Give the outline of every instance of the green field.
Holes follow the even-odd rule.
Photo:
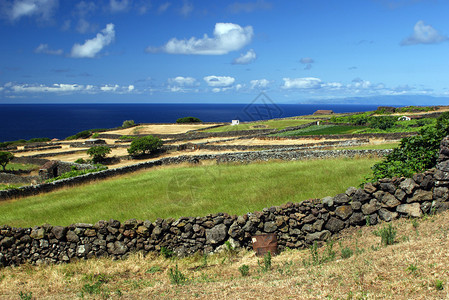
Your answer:
[[[353,134],[362,132],[367,128],[363,126],[357,126],[335,125],[314,125],[309,127],[297,130],[290,131],[277,134],[273,134],[273,136],[295,136],[318,135],[327,135],[348,134]]]
[[[265,129],[276,129],[280,130],[287,127],[291,127],[298,126],[316,121],[315,119],[291,118],[286,119],[281,119],[277,120],[277,119],[247,123],[242,123],[238,125],[228,125],[210,129],[204,130],[206,132],[217,132],[238,131],[250,130]]]
[[[41,166],[31,164],[27,164],[13,163],[8,163],[6,166],[6,170],[32,170],[37,169]]]
[[[0,224],[25,227],[48,223],[54,225],[67,225],[79,222],[94,223],[99,220],[113,218],[122,221],[132,218],[153,220],[160,218],[187,216],[201,216],[211,213],[226,212],[232,214],[242,214],[285,203],[289,201],[298,202],[310,198],[319,198],[343,192],[350,186],[358,186],[370,172],[370,168],[379,158],[316,160],[260,163],[235,165],[229,164],[187,167],[172,167],[156,169],[57,191],[37,196],[0,203]]]

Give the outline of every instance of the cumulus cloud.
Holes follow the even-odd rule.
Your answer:
[[[213,76],[207,76],[203,78],[204,80],[208,85],[208,86],[217,88],[222,87],[228,87],[232,85],[235,81],[235,78],[227,76],[217,76],[211,75]]]
[[[129,6],[129,0],[110,0],[109,7],[112,13],[122,12],[127,10]]]
[[[20,18],[30,16],[36,16],[41,19],[46,20],[50,19],[58,5],[58,0],[16,0],[12,2],[8,2],[2,3],[6,9],[6,13],[9,19],[13,21],[19,20]]]
[[[284,83],[281,87],[281,88],[286,89],[317,89],[321,87],[322,83],[321,79],[312,77],[307,77],[303,78],[283,78],[284,82]]]
[[[243,2],[237,2],[233,3],[228,6],[228,9],[230,12],[235,14],[244,12],[245,13],[250,13],[257,10],[269,10],[272,8],[272,4],[269,2],[262,0],[257,0],[259,1],[251,2],[247,2],[241,3]]]
[[[195,86],[197,83],[196,79],[192,77],[185,77],[179,76],[177,77],[168,79],[168,82],[171,84],[175,84],[179,86]]]
[[[148,52],[154,52],[161,51],[172,54],[185,54],[208,55],[221,55],[229,53],[229,52],[238,50],[250,43],[253,36],[253,29],[251,26],[241,27],[240,25],[231,23],[216,23],[213,35],[213,37],[209,37],[206,33],[202,38],[191,37],[190,39],[179,40],[175,38],[168,41],[165,45],[160,48],[149,47],[145,50]]]
[[[61,49],[53,50],[49,48],[48,44],[41,44],[33,51],[36,53],[40,53],[52,55],[61,55],[63,54],[63,50]]]
[[[305,57],[300,59],[300,63],[305,65],[304,69],[306,70],[310,70],[312,68],[312,64],[315,62],[314,59],[313,59],[309,57]]]
[[[51,93],[64,93],[71,92],[80,91],[84,89],[84,85],[72,84],[54,84],[49,86],[43,85],[32,85],[24,84],[20,85],[12,85],[11,88],[12,91],[20,93],[44,93],[42,92]]]
[[[270,82],[269,80],[265,79],[261,79],[259,80],[251,80],[250,83],[252,89],[265,89],[269,86]]]
[[[76,44],[72,47],[71,56],[78,58],[92,58],[96,56],[104,47],[110,44],[114,41],[115,35],[114,24],[110,23],[111,24],[107,24],[106,28],[101,31],[94,39],[86,40],[84,44],[80,45],[81,44]]]
[[[241,56],[239,57],[234,59],[232,63],[233,64],[248,64],[252,62],[256,59],[256,54],[254,50],[252,49],[250,49],[247,53],[239,55]]]
[[[58,94],[66,94],[85,93],[94,94],[104,92],[109,92],[119,94],[131,93],[136,91],[134,85],[121,86],[116,84],[114,85],[105,85],[101,86],[89,85],[75,84],[57,83],[49,85],[39,84],[17,84],[10,82],[3,86],[4,90],[10,93],[22,94],[26,93],[35,94],[43,94],[47,93]]]
[[[403,46],[422,44],[435,44],[443,42],[449,40],[449,37],[442,35],[435,29],[431,25],[427,25],[421,20],[415,24],[413,34],[401,42],[400,45]]]

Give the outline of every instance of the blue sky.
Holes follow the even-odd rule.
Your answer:
[[[262,91],[272,99],[280,103],[348,103],[352,101],[369,104],[385,102],[393,104],[410,100],[410,104],[444,104],[449,98],[449,0],[317,0],[275,1],[263,0],[243,1],[193,0],[175,1],[113,0],[91,1],[25,0],[5,0],[0,2],[0,103],[94,103],[98,102],[199,103],[248,103]]]

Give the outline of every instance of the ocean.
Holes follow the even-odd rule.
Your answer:
[[[174,123],[178,118],[188,116],[196,117],[205,122],[231,122],[234,118],[243,121],[252,121],[312,114],[317,110],[332,110],[337,113],[348,112],[357,112],[375,110],[378,105],[343,105],[321,104],[277,104],[271,103],[263,104],[255,104],[6,104],[0,105],[0,142],[43,137],[62,139],[84,130],[98,128],[112,128],[121,126],[124,120],[133,120],[137,123]]]

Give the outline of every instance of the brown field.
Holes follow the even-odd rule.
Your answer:
[[[204,129],[210,127],[222,124],[218,123],[216,124],[165,124],[157,125],[159,124],[143,125],[139,125],[135,127],[106,132],[109,134],[125,135],[142,134],[176,134],[185,133],[192,130]]]
[[[263,258],[257,258],[252,251],[225,252],[207,256],[206,261],[202,255],[181,259],[167,259],[155,254],[132,254],[128,259],[115,261],[105,258],[79,261],[68,264],[35,266],[25,265],[0,269],[0,299],[19,299],[19,293],[30,295],[35,299],[72,299],[76,298],[99,299],[449,299],[449,240],[449,211],[435,216],[426,216],[422,219],[404,219],[393,221],[392,225],[397,231],[396,244],[389,246],[381,246],[379,237],[372,234],[387,224],[368,227],[354,228],[344,231],[334,242],[332,250],[336,253],[334,259],[313,264],[311,250],[288,250],[273,258],[271,269],[262,272]],[[186,280],[178,284],[171,283],[170,270],[177,267]],[[321,260],[330,255],[325,245],[317,250]],[[342,258],[342,248],[350,248],[354,254],[348,258]],[[249,266],[249,275],[244,277],[238,269],[243,265]]]

